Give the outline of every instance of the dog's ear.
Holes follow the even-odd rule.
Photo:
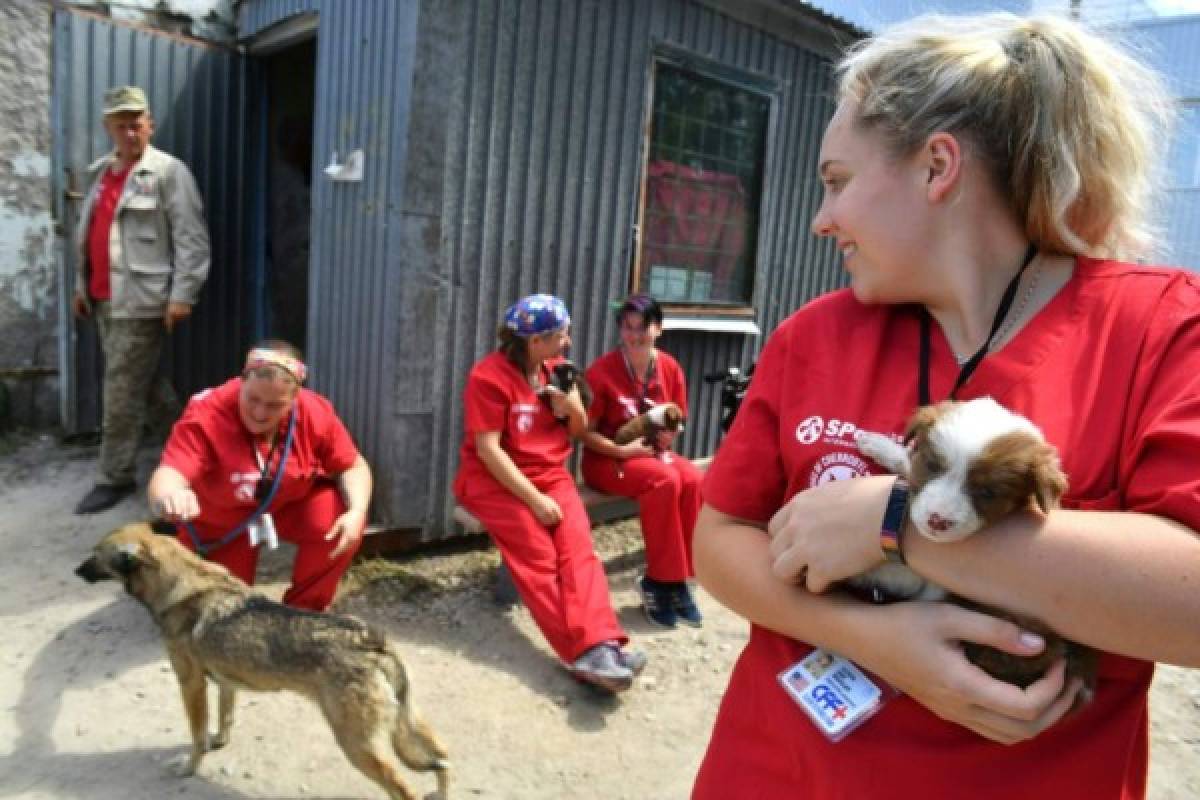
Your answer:
[[[144,560],[141,555],[138,547],[133,544],[127,543],[121,545],[114,551],[109,560],[109,565],[114,572],[123,576],[129,576],[144,564]]]
[[[905,445],[914,445],[918,447],[922,445],[930,431],[952,403],[952,401],[944,401],[935,405],[930,405],[919,407],[909,420],[904,436]]]
[[[1030,473],[1034,489],[1033,493],[1038,506],[1045,513],[1059,507],[1061,497],[1066,492],[1068,485],[1067,478],[1061,468],[1059,458],[1054,448],[1043,443],[1039,448],[1036,458],[1031,460]]]

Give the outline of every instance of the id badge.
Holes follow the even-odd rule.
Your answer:
[[[246,531],[251,547],[256,547],[263,543],[271,550],[278,548],[278,539],[272,516],[268,513],[262,515],[247,525]]]
[[[271,514],[267,513],[260,516],[263,538],[263,540],[271,551],[278,548],[278,538]]]
[[[838,742],[876,713],[897,692],[885,684],[880,686],[851,661],[829,651],[817,648],[778,675],[781,686],[807,715],[817,728],[831,741]]]

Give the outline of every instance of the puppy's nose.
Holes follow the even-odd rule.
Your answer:
[[[939,532],[944,532],[950,529],[953,525],[953,521],[946,518],[935,512],[930,514],[927,520],[927,526],[932,530]]]

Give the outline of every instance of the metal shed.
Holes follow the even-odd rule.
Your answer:
[[[230,375],[244,346],[282,324],[271,303],[281,247],[273,220],[288,192],[275,170],[282,153],[303,143],[306,206],[290,215],[307,229],[297,270],[285,276],[303,289],[300,326],[315,389],[331,398],[376,472],[375,524],[437,538],[452,531],[450,492],[460,442],[462,391],[469,366],[493,346],[494,327],[504,308],[521,294],[545,290],[565,297],[574,315],[574,359],[585,364],[616,343],[609,303],[631,290],[645,242],[647,167],[657,75],[671,73],[752,100],[757,112],[749,200],[738,218],[754,240],[738,252],[737,302],[707,303],[708,294],[668,307],[668,332],[660,344],[679,358],[689,375],[692,416],[685,449],[690,456],[710,454],[718,442],[718,387],[702,381],[703,374],[751,362],[765,337],[793,308],[842,282],[832,250],[807,233],[821,193],[813,168],[823,126],[832,112],[830,58],[858,33],[847,24],[796,0],[242,0],[235,46],[200,42],[56,8],[55,113],[61,219],[70,220],[70,178],[103,148],[94,104],[104,84],[139,82],[152,93],[162,144],[192,165],[205,196],[214,242],[214,269],[192,329],[173,343],[176,384],[186,392]],[[85,336],[78,347],[65,346],[64,362],[76,376],[64,405],[68,429],[86,429],[98,416],[94,354]],[[725,131],[725,148],[741,133]]]
[[[813,165],[824,125],[832,111],[830,57],[856,34],[852,28],[801,3],[676,0],[533,0],[392,2],[376,0],[246,0],[239,5],[239,35],[252,54],[263,42],[316,37],[313,133],[314,164],[361,149],[364,169],[361,182],[341,183],[314,172],[307,346],[317,389],[331,397],[377,471],[376,521],[388,527],[421,529],[423,538],[437,538],[450,530],[450,488],[461,437],[461,399],[467,370],[493,343],[494,327],[504,308],[521,294],[542,290],[564,296],[573,313],[575,360],[585,363],[613,345],[616,331],[608,303],[629,291],[647,128],[648,79],[664,58],[705,75],[735,75],[770,99],[751,302],[739,314],[680,312],[661,343],[688,370],[693,414],[686,450],[691,455],[711,453],[717,442],[717,387],[702,382],[703,373],[751,362],[763,338],[743,332],[756,327],[765,335],[802,302],[842,283],[831,249],[810,237],[807,226],[820,198]]]

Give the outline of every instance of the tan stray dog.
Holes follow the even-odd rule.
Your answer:
[[[673,403],[662,403],[635,417],[620,427],[612,440],[619,446],[642,438],[647,444],[656,447],[657,434],[662,431],[682,431],[684,427],[684,415],[679,406]]]
[[[162,632],[170,661],[180,685],[192,737],[192,752],[182,774],[193,775],[206,751],[229,742],[237,688],[259,691],[292,690],[306,696],[320,707],[346,757],[362,772],[385,789],[393,800],[412,800],[416,797],[402,778],[396,756],[413,770],[437,772],[438,798],[447,798],[449,765],[445,749],[408,702],[409,682],[397,648],[382,633],[353,617],[292,609],[259,595],[221,566],[202,559],[171,538],[156,535],[147,524],[129,524],[109,534],[94,547],[93,555],[75,570],[85,581],[119,580],[149,611]],[[210,742],[208,738],[207,677],[219,686],[218,732]]]

